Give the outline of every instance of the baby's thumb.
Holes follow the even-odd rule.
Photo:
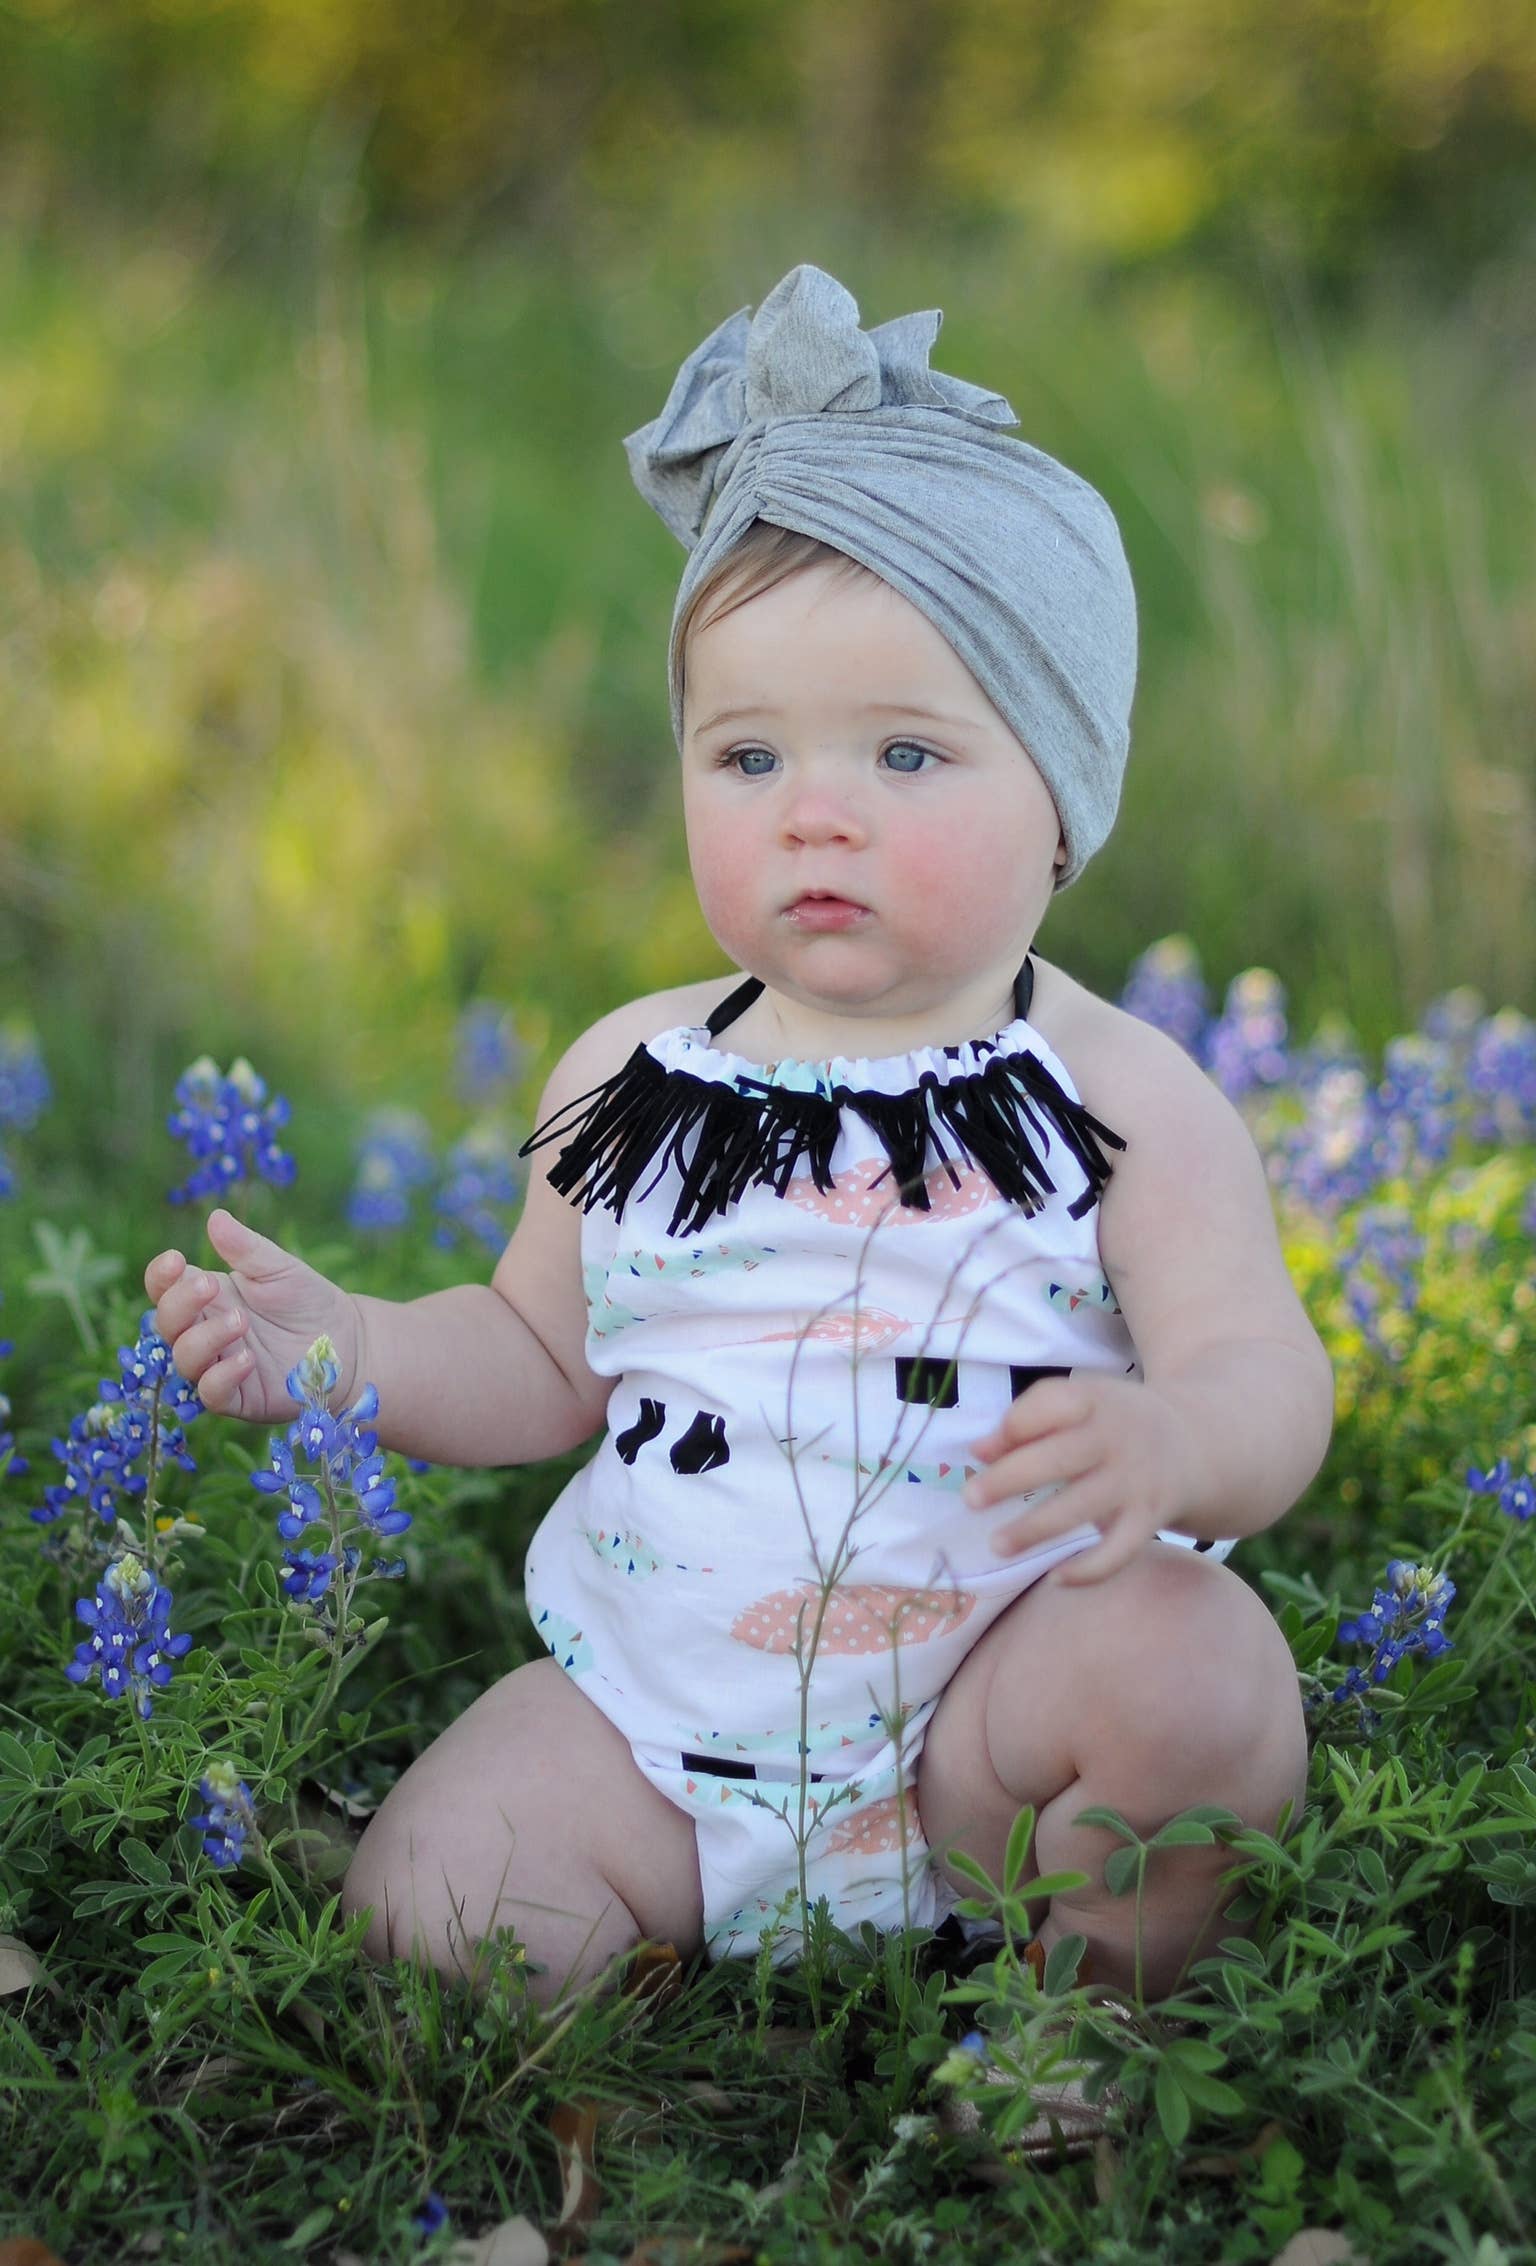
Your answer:
[[[219,1256],[229,1268],[260,1279],[276,1273],[291,1261],[281,1246],[256,1232],[222,1207],[211,1212],[207,1224],[208,1237]]]

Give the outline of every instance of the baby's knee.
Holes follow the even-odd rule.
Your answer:
[[[1250,1810],[1301,1797],[1306,1773],[1305,1725],[1294,1661],[1282,1632],[1262,1599],[1224,1565],[1168,1550],[1152,1568],[1139,1641],[1122,1660],[1117,1675],[1121,1735],[1136,1751],[1148,1773],[1189,1802],[1209,1799]]]

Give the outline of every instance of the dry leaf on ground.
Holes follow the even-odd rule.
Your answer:
[[[1272,2266],[1366,2266],[1345,2236],[1337,2230],[1308,2228],[1301,2230],[1288,2241],[1272,2262]]]
[[[587,2098],[557,2106],[547,2121],[558,2148],[563,2180],[563,2197],[556,2229],[563,2230],[588,2226],[601,2208],[601,2190],[594,2167],[593,2149],[600,2112],[599,2105]]]
[[[56,1997],[61,1996],[61,1987],[44,1972],[37,1956],[30,1947],[13,1935],[0,1935],[0,1996],[27,1989],[39,1982]]]

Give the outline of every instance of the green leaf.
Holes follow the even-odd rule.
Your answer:
[[[1144,1861],[1140,1843],[1130,1848],[1121,1847],[1112,1852],[1106,1862],[1104,1876],[1106,1885],[1113,1896],[1123,1895],[1138,1877]]]
[[[997,1894],[996,1886],[983,1866],[965,1851],[955,1848],[944,1851],[944,1862],[953,1870],[972,1880],[985,1890],[995,1904]]]
[[[1058,1939],[1047,1953],[1043,1976],[1043,1989],[1048,1996],[1059,1995],[1074,1987],[1077,1981],[1079,1965],[1087,1949],[1087,1938],[1080,1934],[1069,1934]]]
[[[1035,1825],[1035,1812],[1032,1805],[1026,1804],[1018,1813],[1010,1830],[1006,1847],[1003,1872],[1003,1885],[1006,1891],[1014,1890],[1022,1879],[1028,1859],[1030,1844]]]
[[[1176,1817],[1161,1828],[1148,1845],[1151,1849],[1214,1845],[1215,1837],[1209,1826],[1193,1818]]]
[[[1140,1846],[1140,1837],[1132,1826],[1115,1810],[1102,1806],[1093,1806],[1078,1813],[1071,1822],[1075,1825],[1104,1828],[1115,1833],[1123,1840]]]
[[[1170,2145],[1178,2147],[1187,2135],[1191,2120],[1189,2102],[1172,2065],[1165,2061],[1158,2068],[1155,2086],[1155,2104],[1160,2125]]]
[[[12,1771],[19,1776],[35,1783],[35,1773],[30,1749],[11,1733],[0,1731],[0,1765]]]
[[[1248,2106],[1242,2094],[1230,2084],[1203,2073],[1180,2071],[1180,2081],[1189,2099],[1198,2107],[1227,2116],[1240,2116],[1246,2113]]]
[[[1382,1897],[1389,1895],[1390,1885],[1384,1864],[1376,1850],[1365,1847],[1357,1851],[1357,1865],[1361,1876],[1375,1895]]]
[[[127,1868],[140,1880],[152,1886],[161,1887],[169,1885],[173,1877],[170,1867],[142,1841],[133,1836],[125,1836],[118,1844],[118,1852]]]

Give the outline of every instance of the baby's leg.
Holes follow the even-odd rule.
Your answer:
[[[1179,1546],[1153,1542],[1122,1570],[1098,1583],[1064,1588],[1049,1573],[1023,1594],[980,1640],[947,1687],[927,1733],[919,1766],[918,1805],[926,1838],[936,1852],[958,1845],[999,1877],[1009,1828],[1023,1803],[1036,1809],[1036,1833],[1025,1876],[1081,1870],[1089,1884],[1031,1912],[1046,1946],[1070,1932],[1086,1935],[1089,1979],[1129,1987],[1135,1974],[1136,1894],[1110,1895],[1102,1868],[1119,1837],[1072,1823],[1081,1810],[1100,1805],[1116,1809],[1144,1840],[1181,1808],[1219,1803],[1272,1832],[1283,1804],[1302,1805],[1308,1752],[1296,1675],[1288,1645],[1261,1599],[1223,1565]],[[1148,1863],[1142,1902],[1143,1983],[1148,1999],[1169,1995],[1186,1963],[1241,1930],[1220,1915],[1219,1876],[1236,1862],[1220,1844],[1158,1852]]]
[[[375,1907],[363,1948],[379,1960],[409,1952],[446,1975],[468,1976],[481,1988],[474,1947],[495,1926],[512,1928],[528,1952],[532,1995],[544,2004],[593,1976],[642,1938],[672,1942],[686,1956],[701,1940],[701,1898],[693,1822],[643,1777],[622,1734],[553,1660],[517,1668],[488,1689],[408,1768],[370,1823],[354,1856],[342,1890],[344,1912]]]

